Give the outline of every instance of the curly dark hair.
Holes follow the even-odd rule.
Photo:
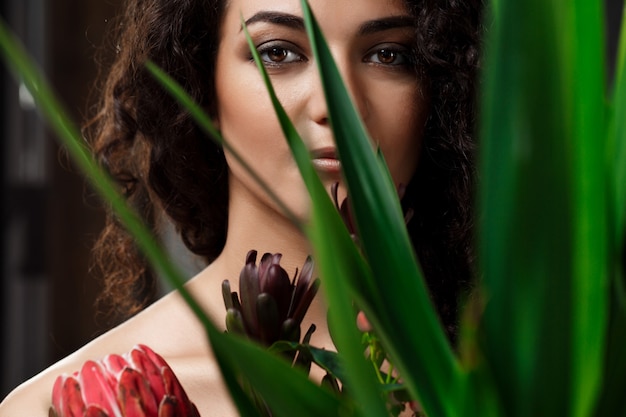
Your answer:
[[[218,0],[129,0],[117,33],[116,58],[107,73],[98,112],[87,126],[87,135],[99,160],[118,182],[129,201],[154,228],[159,222],[159,216],[164,214],[173,222],[187,247],[210,262],[220,253],[226,238],[228,188],[226,163],[221,149],[204,135],[183,108],[155,83],[142,64],[150,59],[172,76],[211,114],[215,114],[214,69],[219,39],[218,33],[226,2]],[[479,42],[482,0],[404,0],[416,21],[417,64],[431,103],[418,170],[407,190],[405,201],[413,206],[414,218],[409,224],[409,231],[442,320],[451,336],[455,333],[458,299],[469,284],[472,273],[472,214],[475,95],[476,74],[479,60]],[[96,245],[95,258],[105,277],[103,296],[121,319],[133,314],[150,302],[155,282],[128,234],[124,231],[114,215],[109,213],[106,227]]]

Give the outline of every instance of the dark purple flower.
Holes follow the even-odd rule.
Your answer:
[[[308,257],[298,277],[298,270],[291,281],[286,271],[280,266],[281,254],[264,253],[258,266],[256,264],[257,252],[253,250],[246,255],[246,263],[240,274],[239,286],[240,290],[240,298],[237,293],[232,291],[228,280],[223,281],[222,287],[224,302],[227,310],[226,323],[228,331],[243,334],[268,346],[279,340],[298,342],[300,338],[300,328],[303,318],[319,288],[319,279],[312,280],[313,268],[313,261]]]

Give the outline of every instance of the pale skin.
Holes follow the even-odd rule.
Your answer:
[[[320,82],[301,21],[300,1],[296,0],[230,0],[223,19],[216,71],[218,114],[215,121],[224,135],[272,187],[298,218],[306,220],[310,201],[286,145],[257,70],[251,59],[239,18],[247,20],[251,35],[266,64],[279,98],[313,155],[313,161],[327,187],[341,179]],[[359,0],[357,8],[354,0],[311,0],[310,4],[320,23],[351,94],[374,142],[381,147],[396,183],[408,183],[416,168],[425,111],[419,81],[409,68],[412,29],[408,24],[409,16],[399,0]],[[125,353],[138,343],[146,344],[167,360],[202,416],[228,416],[237,414],[225,389],[202,328],[178,293],[171,293],[140,313],[20,386],[0,404],[0,416],[23,417],[47,417],[53,383],[58,374],[75,372],[88,359],[100,358],[109,353]],[[225,312],[221,295],[221,281],[228,278],[235,287],[247,251],[283,253],[282,265],[291,276],[311,251],[307,241],[289,219],[227,153],[229,168],[229,219],[226,245],[217,259],[188,283],[187,287],[196,297],[214,322],[223,327]],[[318,295],[303,324],[303,332],[312,321],[318,325],[311,344],[333,349],[326,325],[326,306]]]

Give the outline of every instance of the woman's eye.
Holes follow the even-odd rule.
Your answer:
[[[409,54],[407,50],[394,47],[385,47],[381,48],[378,48],[366,55],[364,61],[373,63],[377,64],[393,66],[406,65],[410,62]]]
[[[262,45],[257,48],[262,61],[266,64],[272,65],[293,63],[294,62],[305,61],[304,57],[300,54],[289,48],[281,45],[273,44],[268,44],[266,45]]]

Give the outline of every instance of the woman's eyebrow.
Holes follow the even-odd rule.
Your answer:
[[[270,11],[261,11],[256,13],[245,21],[245,26],[250,26],[255,23],[264,22],[284,26],[301,31],[305,31],[305,27],[303,18],[298,16],[287,13]]]
[[[400,15],[398,16],[391,16],[372,20],[365,22],[359,27],[358,34],[361,35],[367,35],[388,30],[400,28],[410,28],[415,27],[415,22],[413,17],[409,16]]]

